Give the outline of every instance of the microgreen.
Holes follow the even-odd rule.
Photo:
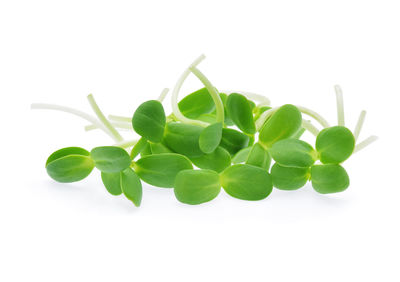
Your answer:
[[[213,200],[220,193],[221,187],[219,180],[219,175],[215,171],[209,170],[183,170],[177,174],[174,187],[174,192],[176,197],[180,202],[188,204],[195,205],[207,202]]]
[[[162,104],[169,90],[164,88],[156,100],[149,100],[139,105],[131,117],[116,115],[105,116],[91,93],[87,98],[95,116],[69,107],[49,104],[33,104],[31,108],[63,111],[85,119],[89,124],[85,125],[85,131],[100,129],[112,138],[114,145],[93,148],[91,152],[79,147],[67,147],[52,153],[46,161],[46,170],[51,178],[59,182],[75,182],[86,178],[95,167],[101,171],[101,179],[107,191],[112,195],[123,195],[138,207],[142,202],[142,181],[157,187],[174,188],[175,195],[179,202],[194,205],[204,203],[216,198],[222,187],[231,197],[252,201],[267,198],[274,187],[283,190],[295,190],[304,186],[309,180],[315,191],[324,194],[345,191],[350,183],[348,175],[341,163],[376,140],[377,136],[371,136],[356,144],[367,113],[362,110],[353,133],[346,127],[342,89],[335,85],[338,126],[331,126],[326,119],[316,112],[303,106],[288,104],[276,107],[272,107],[269,99],[259,94],[241,91],[219,91],[197,67],[206,56],[200,55],[181,75],[171,92],[171,114],[166,115]],[[179,101],[178,95],[186,79],[191,74],[195,75],[205,87],[188,95]],[[301,138],[306,131],[316,136],[315,149]],[[138,134],[137,138],[124,140],[118,129],[123,129]]]
[[[94,162],[90,157],[90,153],[83,148],[75,147],[67,147],[59,150],[50,155],[46,162],[46,170],[50,177],[57,181],[66,183],[79,181],[85,178],[90,174],[94,167]]]

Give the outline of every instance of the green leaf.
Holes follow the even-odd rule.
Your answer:
[[[200,135],[203,130],[203,127],[175,122],[172,122],[167,124],[164,140],[167,146],[175,152],[184,155],[188,157],[198,157],[204,154],[201,150],[199,146],[199,139]]]
[[[228,151],[221,147],[217,147],[211,154],[205,154],[199,157],[195,158],[190,158],[194,165],[198,167],[198,168],[214,170],[214,171],[219,172],[223,171],[226,167],[230,166],[231,162],[231,157]]]
[[[206,88],[202,88],[188,95],[181,100],[178,104],[178,106],[183,115],[188,118],[195,119],[199,117],[200,115],[212,112],[214,110],[215,106],[214,102],[211,96]]]
[[[311,179],[313,188],[318,192],[323,194],[341,192],[347,189],[349,185],[350,181],[347,173],[345,169],[341,166],[337,164],[327,164],[325,165],[315,165],[311,167]]]
[[[244,164],[237,164],[227,168],[223,171],[220,177],[221,184],[225,191],[230,195],[236,198],[247,200],[260,200],[266,198],[271,192],[273,187],[271,177],[268,172],[264,169],[255,166]]]
[[[111,173],[115,172],[119,172],[129,167],[131,163],[131,159],[128,153],[123,149],[119,147],[109,146],[104,146],[102,147],[97,147],[93,149],[90,154],[96,166],[100,171],[105,172]]]
[[[202,151],[207,154],[212,153],[218,146],[221,140],[222,134],[222,123],[214,123],[203,129],[199,137],[199,146]]]
[[[136,174],[131,168],[128,168],[121,172],[120,173],[120,177],[121,189],[125,196],[134,203],[135,206],[139,207],[141,203],[142,197],[142,185],[140,179]]]
[[[222,136],[220,146],[226,149],[232,156],[242,149],[248,146],[249,142],[249,136],[238,131],[233,129],[227,128],[223,128],[222,131]]]
[[[162,104],[158,101],[154,100],[150,100],[143,103],[138,107],[133,116],[132,121],[132,125],[134,130],[141,136],[150,141],[155,142],[159,142],[162,140],[164,132],[166,122],[166,118],[164,110]]]
[[[150,146],[152,154],[157,154],[168,153],[172,153],[172,151],[164,145],[161,143],[150,143]]]
[[[118,195],[122,194],[120,179],[120,172],[112,173],[101,172],[101,178],[104,185],[108,192],[112,195]]]
[[[247,159],[250,152],[252,148],[253,147],[248,147],[244,148],[239,151],[233,156],[232,161],[233,164],[243,163],[246,162]]]
[[[316,149],[319,153],[321,162],[325,164],[337,164],[342,162],[349,158],[353,152],[355,145],[355,139],[351,131],[345,127],[341,126],[334,126],[332,127],[323,129],[318,135],[316,141]]]
[[[227,94],[223,93],[219,93],[219,95],[223,104],[224,108],[224,124],[228,126],[233,126],[234,124],[230,117],[228,112],[227,111],[226,104],[228,96]],[[214,123],[216,120],[216,110],[214,109],[212,113],[214,117]]]
[[[278,163],[283,166],[294,167],[310,167],[318,159],[318,155],[316,151],[308,143],[301,140],[295,139],[286,139],[276,142],[269,150],[269,151],[273,159]]]
[[[144,147],[140,153],[141,158],[142,157],[145,156],[150,155],[152,154],[151,147],[150,143],[147,142],[146,146]]]
[[[271,109],[271,107],[269,106],[263,106],[261,107],[257,107],[253,109],[254,115],[254,120],[257,120],[263,112],[264,112]]]
[[[90,174],[94,167],[94,162],[90,157],[90,153],[86,150],[82,148],[76,147],[68,147],[56,151],[50,155],[46,162],[46,169],[49,176],[56,181],[66,183],[79,181],[85,178]]]
[[[177,154],[171,153],[164,153],[166,154],[161,154],[144,156],[135,163],[134,164],[134,169],[137,174],[142,180],[151,185],[159,187],[163,187],[168,188],[173,187],[176,175],[181,171],[187,169],[193,169],[191,162],[185,156]]]
[[[256,131],[255,124],[253,118],[252,109],[246,97],[237,93],[233,93],[228,96],[226,104],[227,111],[230,117],[237,127],[245,133],[250,134],[254,134]]]
[[[272,166],[271,171],[272,180],[274,187],[283,190],[295,190],[300,188],[304,186],[308,180],[310,176],[310,169],[308,168],[290,167],[286,167],[282,166],[276,163]]]
[[[302,121],[302,117],[300,112],[294,105],[287,104],[280,107],[264,124],[260,131],[259,138],[260,142],[264,145],[269,148],[276,142],[280,140],[288,138],[295,134],[300,129]]]
[[[198,117],[197,116],[197,120],[203,121],[209,123],[209,124],[216,123],[216,115],[211,113],[206,113],[208,114],[203,114]]]
[[[264,169],[269,170],[269,169],[271,162],[271,157],[269,153],[258,143],[257,143],[252,146],[247,158],[246,163],[247,164],[252,165],[263,168]]]
[[[209,170],[183,170],[177,174],[174,187],[174,192],[176,197],[180,202],[188,204],[195,205],[207,202],[212,200],[217,197],[221,189],[221,186],[219,182],[219,175],[215,171]]]

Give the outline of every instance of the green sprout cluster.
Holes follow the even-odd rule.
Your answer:
[[[79,181],[87,177],[95,167],[101,171],[101,179],[108,192],[113,195],[124,195],[137,206],[141,205],[142,195],[142,181],[154,186],[174,189],[174,194],[180,202],[193,205],[207,202],[217,197],[222,187],[229,196],[244,200],[261,200],[269,196],[274,187],[283,190],[294,190],[302,188],[309,180],[316,192],[324,194],[345,191],[349,185],[349,177],[342,164],[352,155],[377,139],[374,135],[357,144],[357,140],[363,124],[366,112],[362,110],[354,132],[345,127],[342,92],[339,86],[335,86],[337,102],[338,125],[332,126],[319,114],[302,106],[288,104],[272,108],[268,98],[252,93],[235,91],[219,92],[196,66],[204,59],[203,54],[186,69],[176,84],[171,95],[173,113],[167,116],[162,103],[169,90],[165,88],[159,98],[142,103],[135,111],[132,118],[112,115],[107,117],[102,113],[91,94],[88,98],[97,118],[75,109],[51,104],[33,104],[31,108],[60,110],[80,116],[90,122],[85,130],[100,129],[114,139],[115,145],[92,148],[91,152],[79,147],[71,147],[60,149],[49,156],[46,163],[46,170],[50,177],[59,182],[72,182]],[[204,84],[204,88],[190,94],[179,101],[178,94],[183,83],[191,72]],[[116,128],[134,130],[141,138],[133,140],[124,140]],[[306,130],[312,133],[316,138],[315,144],[312,145],[300,139]],[[323,128],[321,131],[303,116],[311,117]]]

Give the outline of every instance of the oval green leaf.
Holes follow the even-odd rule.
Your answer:
[[[109,173],[118,172],[122,171],[130,166],[131,160],[129,154],[123,149],[119,147],[111,146],[104,146],[102,147],[97,147],[93,149],[90,154],[96,166],[100,171]]]
[[[220,146],[226,149],[232,156],[242,149],[248,146],[249,142],[249,136],[243,133],[233,129],[227,128],[223,128],[222,130],[222,134]]]
[[[220,177],[221,184],[224,189],[227,193],[233,197],[238,198],[244,200],[260,200],[266,198],[271,192],[273,187],[272,184],[272,180],[270,174],[265,170],[261,168],[255,166],[244,164],[237,164],[230,167],[223,171]]]
[[[212,200],[217,197],[221,189],[221,186],[219,182],[219,175],[215,171],[209,170],[183,170],[177,174],[175,181],[174,190],[175,195],[178,200],[183,203],[188,204],[195,205],[204,203]]]
[[[272,145],[269,151],[273,159],[278,163],[283,166],[294,167],[310,167],[318,159],[318,155],[316,151],[306,142],[301,140],[295,139],[285,139],[279,141]]]
[[[169,188],[173,187],[176,176],[180,171],[187,169],[193,169],[192,164],[189,159],[182,155],[171,153],[167,153],[165,154],[161,154],[145,156],[138,160],[134,165],[134,169],[137,175],[144,181],[149,184],[154,186],[161,187]]]
[[[222,134],[222,123],[215,123],[210,125],[203,129],[199,137],[199,146],[202,151],[207,154],[209,154],[213,152],[218,146],[221,140]]]
[[[252,149],[252,147],[248,147],[244,148],[239,151],[233,156],[232,161],[233,164],[244,163],[248,158],[248,156],[250,152]]]
[[[282,166],[275,162],[271,169],[271,173],[273,185],[275,187],[282,190],[295,190],[300,188],[304,186],[308,180],[310,176],[309,168],[290,167],[286,167]]]
[[[207,169],[213,170],[217,172],[221,172],[231,164],[231,157],[228,151],[221,147],[217,147],[211,154],[205,154],[199,157],[195,158],[190,158],[194,165],[198,167],[198,168]]]
[[[142,197],[142,185],[140,179],[136,174],[131,168],[128,168],[121,172],[120,173],[120,177],[121,189],[123,193],[127,198],[133,202],[135,206],[139,207],[141,203]]]
[[[50,155],[46,162],[46,170],[49,176],[53,179],[58,182],[67,183],[79,181],[85,178],[90,174],[94,167],[94,161],[89,157],[90,153],[86,150],[82,148],[76,147],[68,147],[56,151]]]
[[[150,100],[143,103],[138,107],[133,116],[132,121],[132,125],[134,130],[141,136],[150,141],[155,142],[160,142],[163,138],[166,121],[166,116],[162,104],[158,101],[154,100]]]
[[[250,153],[249,151],[248,157],[246,161],[246,164],[253,165],[264,169],[269,170],[269,169],[271,162],[271,157],[268,151],[263,148],[259,143],[255,143],[251,148]]]
[[[193,125],[173,122],[167,124],[164,139],[164,141],[168,147],[177,153],[182,154],[188,157],[198,157],[204,154],[201,150],[199,146],[199,139],[200,135],[203,130],[203,127]]]
[[[323,129],[318,135],[316,141],[316,149],[319,153],[321,162],[325,164],[338,164],[344,161],[352,155],[355,145],[355,139],[352,133],[348,128],[341,126],[334,126],[332,127]]]
[[[112,195],[118,195],[122,194],[120,179],[120,174],[119,172],[111,173],[101,172],[101,178],[104,185],[108,192]]]
[[[200,115],[209,113],[213,111],[215,107],[214,101],[206,88],[202,88],[188,95],[181,100],[178,104],[178,106],[183,115],[191,119],[197,119]]]
[[[226,104],[227,111],[230,117],[237,127],[245,133],[250,134],[254,134],[256,131],[255,124],[253,119],[252,108],[249,102],[245,96],[235,93],[233,93],[228,96]]]
[[[302,117],[300,111],[295,106],[288,104],[282,106],[268,119],[260,130],[259,139],[262,144],[269,148],[276,142],[280,140],[288,138],[295,134],[300,129],[302,121]]]
[[[324,194],[341,192],[347,189],[349,185],[350,181],[347,173],[345,169],[341,166],[337,164],[326,164],[324,165],[315,165],[311,167],[311,179],[313,188],[318,192]]]

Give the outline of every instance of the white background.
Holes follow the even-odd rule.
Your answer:
[[[377,0],[293,1],[207,1],[33,1],[1,0],[0,5],[0,112],[1,118],[0,281],[396,281],[400,281],[400,241],[399,222],[400,206],[398,122],[400,83],[400,1]],[[351,186],[347,191],[334,195],[318,195],[309,185],[295,192],[274,191],[267,199],[257,202],[247,202],[228,197],[223,191],[214,201],[198,206],[183,205],[174,198],[173,191],[144,185],[143,205],[136,209],[126,198],[110,196],[102,186],[98,172],[94,172],[87,180],[73,184],[57,184],[46,175],[44,164],[48,155],[58,148],[75,145],[90,149],[94,146],[113,144],[102,132],[84,132],[85,121],[67,114],[50,111],[30,111],[30,102],[44,102],[62,104],[91,112],[85,97],[92,92],[105,113],[130,116],[141,102],[156,98],[164,87],[172,88],[182,71],[202,52],[208,57],[199,67],[219,89],[247,90],[267,95],[275,105],[290,103],[304,105],[323,114],[333,125],[336,121],[334,85],[340,83],[344,92],[347,125],[352,129],[362,108],[368,112],[361,140],[372,134],[380,136],[379,141],[351,157],[345,164],[351,178]],[[183,89],[186,93],[201,86],[192,75]],[[128,132],[124,136],[136,137]]]

